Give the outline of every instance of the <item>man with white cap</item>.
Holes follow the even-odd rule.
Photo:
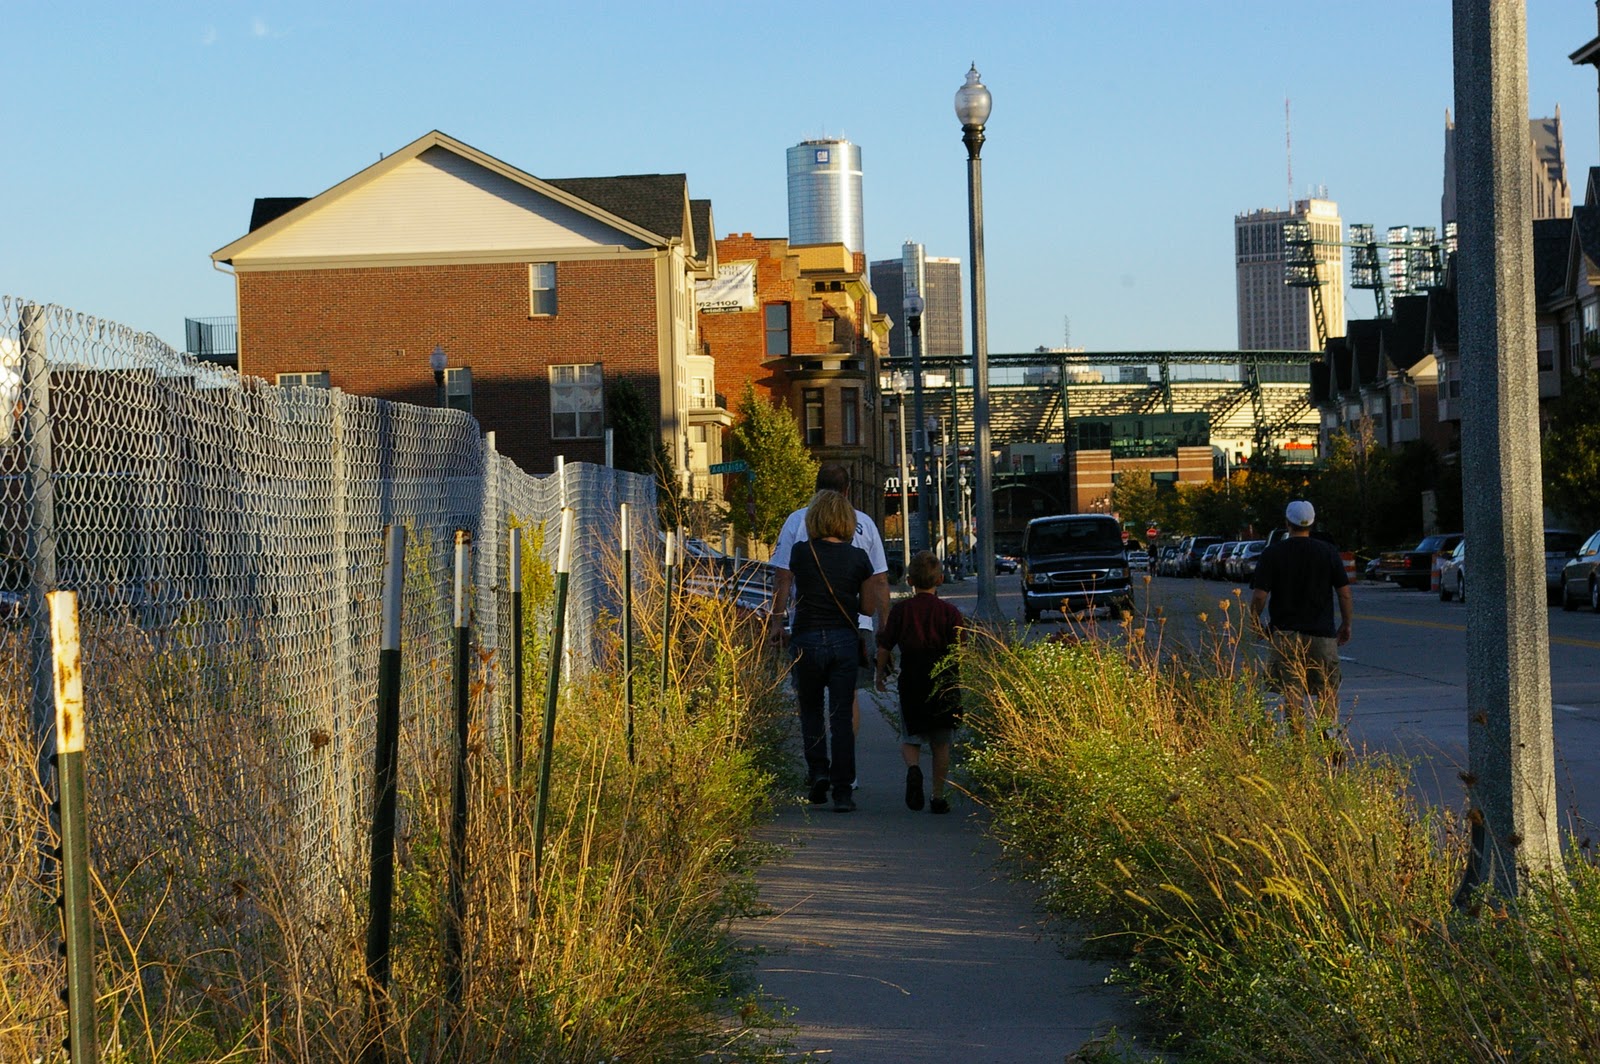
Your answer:
[[[1308,697],[1314,714],[1318,703],[1327,700],[1329,716],[1336,713],[1339,682],[1339,648],[1350,641],[1354,602],[1342,558],[1332,544],[1311,536],[1316,512],[1310,501],[1293,500],[1286,506],[1285,519],[1289,534],[1262,553],[1252,584],[1250,615],[1259,632],[1264,608],[1269,619],[1265,631],[1273,651],[1272,671],[1284,695],[1286,715],[1297,732],[1303,730],[1304,721],[1293,705]],[[1335,626],[1334,604],[1338,605],[1339,621]]]

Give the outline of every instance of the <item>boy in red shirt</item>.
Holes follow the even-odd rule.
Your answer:
[[[878,691],[886,691],[893,651],[898,645],[901,653],[899,684],[902,724],[902,753],[907,769],[905,801],[910,810],[919,810],[924,806],[923,779],[920,766],[921,746],[925,742],[931,747],[933,783],[930,811],[939,815],[950,812],[945,793],[953,732],[960,722],[960,697],[953,662],[939,667],[958,643],[963,617],[958,608],[938,598],[937,589],[944,579],[943,568],[933,551],[920,551],[911,561],[908,574],[916,594],[895,604],[879,634],[875,684]]]

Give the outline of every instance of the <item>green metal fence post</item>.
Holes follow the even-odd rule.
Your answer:
[[[673,616],[674,587],[676,574],[675,534],[671,529],[665,532],[664,573],[664,598],[660,680],[660,689],[662,696],[661,714],[664,722],[667,710],[665,696],[669,686]]]
[[[52,639],[61,853],[61,902],[67,963],[68,1038],[65,1043],[72,1064],[93,1064],[97,1058],[92,927],[90,904],[84,752],[85,729],[81,650],[76,592],[52,591],[47,595]]]
[[[524,759],[523,599],[522,588],[522,541],[520,528],[514,528],[510,530],[508,576],[510,585],[511,621],[511,658],[513,758],[514,779],[521,780]]]
[[[632,596],[630,516],[630,506],[624,502],[620,507],[620,533],[622,616],[622,657],[624,678],[626,746],[629,763],[635,763],[635,728],[632,652]]]
[[[375,765],[369,867],[369,917],[366,946],[370,1030],[363,1054],[364,1064],[379,1064],[388,1059],[387,1040],[394,878],[394,844],[397,810],[397,773],[401,662],[401,626],[406,532],[404,526],[388,525],[385,531],[381,634],[378,666]]]
[[[536,801],[534,849],[534,885],[537,893],[543,861],[543,848],[553,756],[553,747],[564,643],[566,608],[570,568],[570,551],[574,511],[564,507],[561,513],[561,525],[558,558],[555,577],[555,603],[540,753],[540,771]]]
[[[443,973],[447,1000],[453,1012],[459,1007],[463,992],[463,948],[467,906],[465,881],[468,814],[468,788],[467,757],[469,733],[469,678],[470,618],[469,601],[471,532],[459,529],[455,535],[454,578],[454,635],[452,681],[455,727],[453,759],[454,779],[450,833]]]

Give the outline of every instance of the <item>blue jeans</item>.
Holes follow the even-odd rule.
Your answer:
[[[789,645],[794,658],[793,675],[798,698],[804,752],[810,782],[829,780],[836,795],[848,795],[855,776],[855,738],[852,726],[852,709],[856,687],[859,650],[858,637],[854,628],[810,629],[794,632]],[[827,704],[826,725],[824,711],[825,699]]]

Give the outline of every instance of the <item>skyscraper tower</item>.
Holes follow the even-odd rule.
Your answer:
[[[925,305],[922,321],[923,353],[929,355],[959,355],[965,352],[965,336],[962,324],[962,273],[960,259],[926,256],[923,245],[908,241],[902,246],[902,258],[870,262],[870,283],[880,306],[895,324],[890,334],[890,357],[909,356],[909,339],[903,316],[904,295],[915,290],[923,297]]]
[[[806,140],[787,150],[787,178],[790,245],[841,243],[852,253],[865,252],[862,199],[862,169],[860,148],[847,140],[837,139]]]
[[[1259,210],[1235,216],[1238,344],[1240,350],[1319,350],[1310,289],[1285,284],[1287,252],[1283,231],[1284,223],[1295,218],[1308,223],[1320,277],[1322,302],[1329,336],[1345,335],[1343,229],[1336,202],[1315,198],[1296,201],[1292,211]]]

